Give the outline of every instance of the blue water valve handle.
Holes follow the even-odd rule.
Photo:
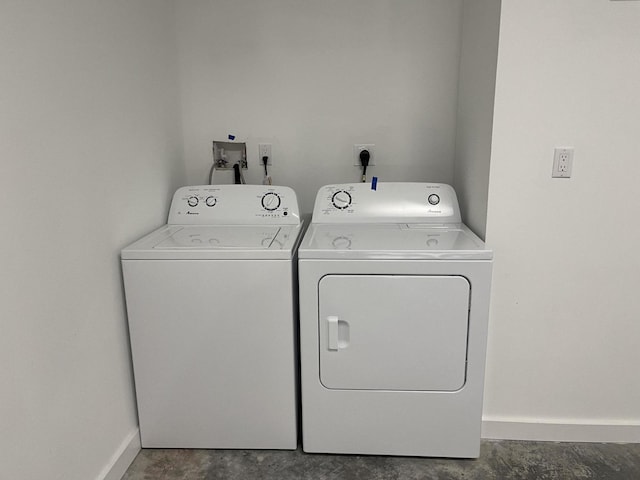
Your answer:
[[[373,176],[371,180],[371,189],[373,190],[377,190],[377,181],[378,181],[377,177]]]

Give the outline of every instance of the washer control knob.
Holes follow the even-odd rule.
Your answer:
[[[440,197],[436,194],[432,194],[428,196],[428,200],[429,204],[434,205],[436,205],[440,203]]]
[[[274,192],[269,192],[264,194],[261,201],[263,208],[268,211],[273,211],[277,209],[281,204],[281,200],[278,194]]]
[[[210,196],[209,196],[205,199],[205,203],[208,207],[212,207],[216,205],[217,201],[216,197]]]
[[[194,207],[198,205],[199,201],[197,197],[195,196],[190,196],[187,200],[187,202],[190,207]]]
[[[350,194],[343,190],[336,192],[332,197],[332,202],[334,207],[338,209],[345,209],[349,207],[352,202],[352,198]]]

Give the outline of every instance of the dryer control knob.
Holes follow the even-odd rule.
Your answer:
[[[341,190],[337,192],[332,196],[332,202],[334,207],[338,209],[346,209],[351,205],[352,199],[351,195],[347,191]]]
[[[196,196],[192,196],[187,199],[187,202],[190,207],[194,207],[198,205],[199,201],[197,197]]]
[[[435,205],[439,204],[440,200],[440,197],[436,194],[432,194],[428,196],[428,200],[429,204],[434,205]]]

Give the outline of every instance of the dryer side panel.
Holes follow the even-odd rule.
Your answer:
[[[464,387],[466,375],[470,285],[465,277],[457,275],[326,275],[320,281],[318,287],[319,302],[318,319],[320,362],[320,382],[329,389],[364,390],[455,391]]]

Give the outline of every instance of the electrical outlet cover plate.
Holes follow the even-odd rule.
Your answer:
[[[552,176],[554,178],[571,178],[574,149],[571,147],[556,147],[554,150],[554,156]]]
[[[353,166],[361,166],[360,157],[360,152],[363,150],[368,150],[370,154],[369,166],[376,165],[375,148],[375,144],[354,144],[353,149]]]
[[[258,161],[260,165],[263,165],[263,160],[261,159],[265,156],[269,157],[268,158],[267,165],[272,165],[272,145],[270,144],[264,143],[260,143],[258,146]]]

